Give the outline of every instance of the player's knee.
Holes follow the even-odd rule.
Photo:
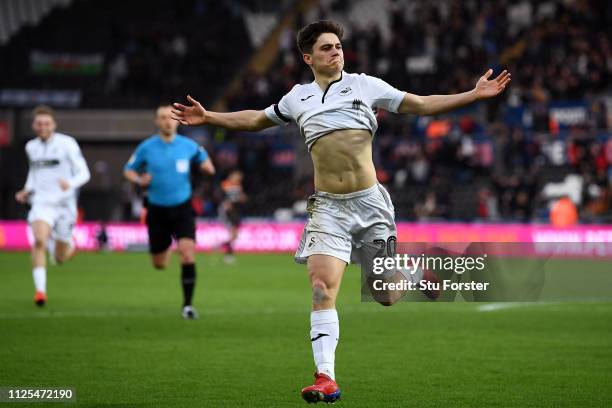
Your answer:
[[[388,307],[392,306],[396,303],[401,299],[403,294],[397,291],[385,291],[383,292],[379,292],[374,295],[376,302],[383,306]]]
[[[314,305],[321,304],[328,302],[333,300],[330,294],[330,291],[328,286],[325,282],[321,280],[315,279],[312,283],[312,296]]]
[[[195,258],[195,242],[190,239],[181,239],[179,241],[177,250],[182,264],[193,263]]]
[[[183,250],[179,252],[182,264],[187,264],[194,263],[195,256],[194,255],[194,251],[192,250]]]
[[[47,240],[43,238],[37,237],[35,237],[34,242],[33,244],[36,249],[41,250],[46,249]]]
[[[190,256],[181,256],[181,264],[193,264],[195,261],[194,256],[192,255]]]
[[[396,303],[396,300],[386,299],[381,299],[377,301],[379,302],[378,303],[383,306],[388,307],[389,307]]]
[[[153,260],[153,262],[152,262],[155,269],[161,270],[166,268],[167,264],[166,262],[159,260]]]
[[[72,248],[68,248],[70,249],[57,251],[53,255],[55,259],[58,264],[61,264],[71,259],[74,254],[74,250]]]

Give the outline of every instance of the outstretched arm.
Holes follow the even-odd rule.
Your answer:
[[[464,106],[480,100],[497,96],[503,91],[511,80],[511,76],[509,72],[505,70],[496,78],[489,80],[493,72],[490,68],[478,81],[473,90],[462,93],[450,95],[437,95],[421,96],[407,93],[400,105],[399,110],[400,113],[408,113],[420,115],[432,115],[447,112]]]
[[[233,130],[257,131],[277,125],[267,118],[264,111],[248,110],[225,113],[206,111],[199,102],[188,95],[187,98],[191,105],[190,107],[179,103],[173,103],[172,117],[183,125],[195,126],[207,124],[221,127]]]

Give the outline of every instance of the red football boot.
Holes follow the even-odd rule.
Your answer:
[[[34,298],[34,302],[37,306],[41,307],[45,305],[47,301],[47,296],[44,292],[40,291],[37,291],[35,294]]]
[[[328,403],[332,403],[340,399],[340,390],[336,382],[326,375],[319,373],[315,373],[315,381],[314,385],[302,389],[301,394],[304,400],[310,403],[316,403],[320,401]]]

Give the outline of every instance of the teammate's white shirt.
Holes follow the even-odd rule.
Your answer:
[[[381,108],[388,111],[396,113],[406,93],[393,87],[381,79],[363,74],[349,74],[343,71],[340,79],[331,83],[324,92],[316,82],[294,86],[290,92],[283,96],[279,102],[265,109],[265,114],[270,120],[279,125],[287,124],[292,120],[296,122],[309,150],[317,139],[336,130],[347,129],[360,129],[369,130],[373,137],[378,126],[373,109]]]
[[[54,133],[45,143],[38,137],[29,141],[25,148],[29,163],[29,170],[25,189],[31,192],[30,201],[32,205],[39,204],[48,204],[52,205],[63,204],[70,204],[76,201],[76,190],[90,180],[90,172],[76,140],[69,136],[59,133]],[[60,178],[66,180],[71,187],[65,191],[61,190],[59,183]]]

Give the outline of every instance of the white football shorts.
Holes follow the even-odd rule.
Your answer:
[[[295,254],[295,260],[299,263],[306,263],[308,257],[317,254],[329,255],[337,258],[347,263],[361,263],[361,252],[366,252],[366,248],[381,248],[380,240],[386,242],[391,237],[396,237],[396,230],[394,210],[389,194],[383,186],[378,183],[368,189],[346,194],[335,194],[324,192],[317,192],[308,199],[307,211],[309,215],[308,221],[304,229],[300,244]]]
[[[28,222],[30,225],[35,221],[45,221],[52,229],[52,236],[57,240],[72,244],[72,234],[77,216],[76,205],[66,204],[45,204],[39,203],[32,205],[28,215]]]

